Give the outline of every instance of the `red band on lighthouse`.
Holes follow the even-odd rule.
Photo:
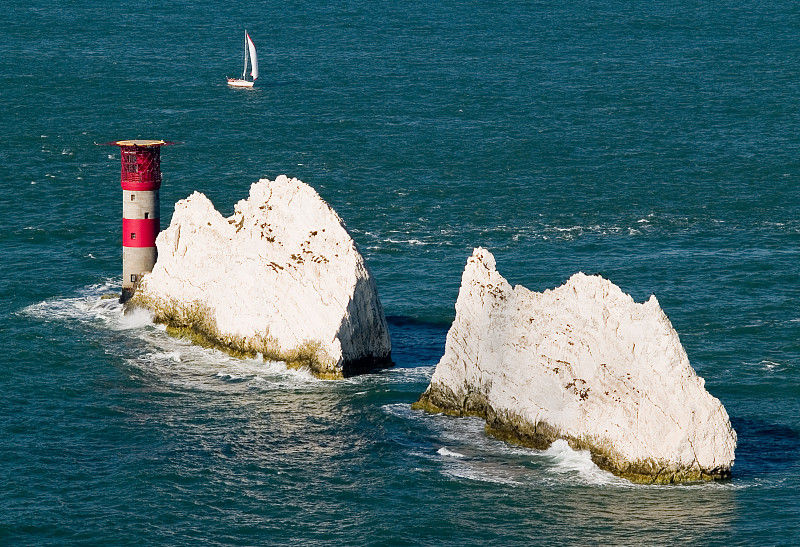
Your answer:
[[[161,181],[159,180],[156,182],[151,180],[147,181],[129,181],[123,179],[121,182],[122,189],[128,191],[152,191],[160,189]]]
[[[123,219],[123,247],[154,247],[156,238],[160,229],[160,219]]]

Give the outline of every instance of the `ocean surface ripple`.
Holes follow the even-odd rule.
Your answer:
[[[398,545],[573,544],[795,545],[800,542],[800,318],[797,305],[800,282],[800,5],[784,0],[669,4],[637,2],[380,3],[129,2],[9,0],[0,7],[0,134],[0,326],[5,346],[0,375],[0,544]],[[442,355],[465,260],[476,245],[491,249],[505,278],[536,291],[558,286],[577,271],[602,274],[641,302],[654,293],[680,335],[694,367],[725,406],[740,437],[731,481],[667,487],[633,485],[597,469],[586,455],[557,442],[546,451],[522,449],[486,436],[480,420],[433,416],[410,410]],[[169,223],[173,203],[198,189],[228,215],[257,178],[288,174],[311,184],[341,215],[370,264],[389,320],[396,368],[340,382],[321,381],[277,363],[236,359],[170,337],[145,314],[124,316],[114,298],[121,275],[119,150],[95,144],[126,138],[159,138],[179,143],[163,149],[162,227]],[[245,26],[259,49],[262,76],[253,90],[229,90],[224,76],[238,74]]]

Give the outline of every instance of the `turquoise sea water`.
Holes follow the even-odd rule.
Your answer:
[[[3,341],[0,378],[0,544],[204,545],[337,544],[399,545],[730,544],[789,545],[800,543],[800,188],[800,5],[791,1],[640,2],[606,1],[416,2],[130,2],[10,0],[0,5],[0,326]],[[442,354],[465,260],[478,244],[494,252],[502,275],[535,291],[556,287],[576,271],[601,274],[641,301],[655,293],[710,391],[724,403],[740,439],[731,481],[683,486],[634,486],[600,471],[585,456],[556,445],[544,452],[517,448],[485,436],[480,420],[432,416],[410,410]],[[129,138],[154,138],[181,142],[163,150],[162,225],[169,224],[173,203],[198,189],[228,215],[257,178],[288,174],[311,184],[343,217],[371,266],[390,322],[395,369],[339,382],[318,381],[273,364],[237,360],[175,340],[140,316],[122,316],[115,302],[99,299],[121,283],[119,149],[94,144]],[[244,28],[258,46],[262,76],[253,90],[228,89],[224,77],[240,74]]]

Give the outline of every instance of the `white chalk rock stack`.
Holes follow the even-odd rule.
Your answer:
[[[308,367],[315,375],[325,378],[347,377],[374,368],[391,366],[389,335],[374,279],[340,217],[311,187],[298,180],[280,176],[273,181],[263,179],[251,185],[249,198],[236,203],[234,215],[225,219],[205,196],[197,192],[177,203],[169,228],[161,232],[157,239],[158,260],[152,272],[144,277],[129,305],[152,309],[157,320],[205,343],[242,353],[261,353],[267,358],[285,361],[291,366]]]
[[[557,439],[565,439],[574,449],[589,450],[599,467],[638,482],[671,482],[729,478],[737,439],[722,403],[706,391],[703,379],[695,374],[677,334],[654,296],[641,305],[601,276],[573,275],[564,286],[538,294],[520,286],[513,287],[496,271],[494,257],[485,249],[477,248],[467,263],[456,305],[456,318],[447,336],[446,350],[416,408],[459,415],[480,415],[487,419],[487,431],[501,438],[544,449]]]

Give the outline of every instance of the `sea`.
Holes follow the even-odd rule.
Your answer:
[[[0,545],[431,545],[798,545],[800,541],[800,6],[795,0],[693,0],[689,1],[599,0],[307,1],[5,0],[0,9]],[[575,272],[603,275],[640,303],[655,294],[709,392],[724,403],[739,439],[731,480],[670,486],[634,485],[597,468],[587,455],[558,442],[541,452],[487,437],[480,419],[432,415],[411,409],[442,357],[465,262],[478,245],[489,249],[508,282],[538,291],[560,286]],[[239,359],[171,337],[145,314],[124,315],[115,298],[121,283],[121,204],[119,148],[104,143],[134,138],[174,141],[162,149],[161,227],[168,227],[175,202],[198,190],[228,216],[255,180],[286,174],[309,184],[340,214],[371,268],[389,322],[394,368],[341,381],[321,381],[278,363]],[[257,47],[261,74],[253,90],[228,88],[225,76],[241,76],[245,28]]]

